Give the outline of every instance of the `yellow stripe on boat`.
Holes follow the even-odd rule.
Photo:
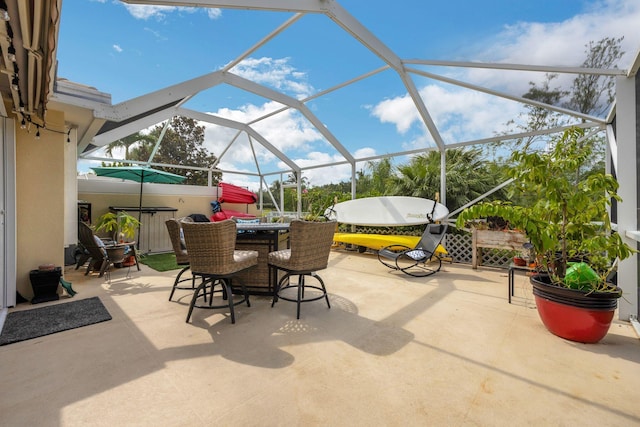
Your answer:
[[[415,247],[418,243],[421,237],[422,236],[390,235],[374,234],[352,233],[334,233],[334,242],[366,247],[371,249],[378,250],[391,245],[402,245],[411,248]],[[442,245],[439,245],[435,252],[441,256],[449,254]]]

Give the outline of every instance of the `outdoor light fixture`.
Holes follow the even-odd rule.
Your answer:
[[[16,51],[13,45],[10,45],[7,50],[7,55],[8,59],[12,62],[16,62],[16,55],[15,57]]]
[[[1,1],[0,4],[0,20],[5,21],[9,21],[10,19],[9,12],[8,14],[6,3],[3,1]]]
[[[16,91],[20,90],[19,89],[19,80],[17,76],[18,75],[14,75],[14,76],[11,82],[11,88]]]
[[[26,129],[26,121],[24,117],[25,116],[23,116],[20,127],[22,129]]]

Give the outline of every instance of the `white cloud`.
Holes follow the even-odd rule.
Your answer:
[[[624,37],[622,48],[626,53],[620,62],[619,68],[625,69],[634,57],[640,44],[640,32],[637,27],[640,22],[640,3],[636,0],[603,0],[593,4],[588,11],[561,22],[550,23],[522,22],[505,27],[504,31],[485,43],[486,49],[479,51],[473,60],[522,64],[561,66],[580,66],[586,55],[586,45],[591,41],[597,41],[605,37]],[[447,85],[429,84],[419,89],[428,109],[446,142],[456,142],[491,136],[495,132],[503,131],[507,120],[515,118],[521,109],[518,103],[481,93]],[[509,94],[519,96],[529,91],[529,81],[542,82],[546,73],[506,71],[487,69],[470,69],[458,70],[444,69],[450,77]],[[382,122],[394,124],[399,134],[406,134],[420,119],[409,97],[405,95],[381,101],[372,108],[372,114]],[[426,135],[404,145],[406,149],[425,146],[430,137]],[[567,73],[555,81],[567,89],[575,76]]]
[[[137,19],[147,20],[151,18],[162,20],[169,14],[174,12],[187,13],[196,13],[202,10],[202,8],[194,7],[163,6],[157,5],[142,5],[122,4],[132,16]],[[221,10],[216,8],[206,8],[205,12],[209,18],[214,20],[219,18],[222,14]]]
[[[395,125],[399,134],[404,134],[409,130],[413,123],[419,119],[418,113],[412,100],[409,95],[402,96],[384,100],[372,108],[372,113],[375,117],[379,118],[382,123],[391,123]]]
[[[625,37],[623,48],[627,53],[627,57],[622,59],[621,64],[623,69],[635,54],[640,40],[638,25],[640,21],[640,3],[635,0],[603,0],[593,4],[590,10],[559,23],[520,23],[506,27],[504,31],[496,37],[490,50],[482,53],[484,57],[506,62],[571,66],[579,66],[585,58],[585,46],[591,41],[596,41],[606,37]]]
[[[347,164],[342,165],[332,166],[327,167],[311,169],[303,171],[303,176],[307,178],[310,186],[319,186],[331,183],[337,183],[351,179],[351,166]],[[295,163],[302,167],[307,167],[343,161],[342,155],[335,155],[333,156],[323,152],[314,151],[308,153],[306,157],[292,159]],[[278,165],[282,168],[287,167],[283,162]]]
[[[208,8],[206,13],[210,19],[215,20],[222,16],[222,12],[221,9],[215,8]]]
[[[282,151],[299,150],[303,149],[312,143],[322,139],[322,135],[295,110],[289,109],[259,122],[250,125],[271,144]],[[278,102],[270,101],[260,105],[247,104],[237,109],[223,108],[211,114],[242,123],[246,123],[282,107]],[[233,129],[223,129],[218,126],[207,126],[207,140],[212,139],[219,141],[219,145],[223,145],[230,141],[237,131]],[[246,161],[251,159],[251,153],[248,146],[244,149],[232,151],[228,153],[237,159]]]
[[[168,6],[144,5],[139,5],[123,4],[127,10],[134,18],[138,19],[147,20],[151,18],[162,19],[166,16],[165,15],[174,11],[176,7]]]
[[[453,143],[482,138],[491,137],[494,133],[504,131],[505,117],[514,118],[522,108],[519,104],[479,92],[431,84],[423,87],[419,92],[445,143]],[[406,134],[413,125],[422,125],[418,112],[409,96],[404,96],[382,101],[372,109],[372,115],[384,123],[393,123],[400,134]],[[405,143],[402,148],[406,150],[425,147],[433,145],[431,136],[425,134]]]
[[[292,152],[305,152],[305,156],[294,156],[291,160],[302,168],[343,161],[345,160],[339,153],[332,154],[318,150],[317,144],[326,144],[320,133],[296,112],[291,109],[251,126],[270,143],[290,157]],[[205,139],[208,149],[217,154],[224,154],[219,164],[219,168],[228,170],[256,172],[252,149],[248,143],[247,137],[243,134],[236,139],[231,147],[227,147],[237,134],[236,130],[204,123],[200,123],[205,126]],[[305,170],[304,175],[313,186],[335,183],[350,179],[352,166],[345,164],[336,166]],[[247,105],[235,110],[223,109],[213,114],[244,123],[282,106],[278,103],[268,102],[261,106]],[[287,165],[270,152],[262,147],[255,139],[253,147],[263,173],[290,169]],[[363,148],[352,153],[357,158],[376,156],[376,151],[372,148]],[[231,179],[240,180],[235,174],[225,174],[225,180]]]
[[[164,40],[168,40],[168,38],[160,33],[161,32],[152,29],[148,27],[144,27],[144,31],[145,31],[153,35],[156,39],[164,41]]]
[[[444,88],[437,85],[430,85],[423,88],[420,93],[422,97],[429,106],[433,120],[439,128],[445,143],[461,142],[468,140],[491,137],[494,133],[504,131],[505,117],[514,118],[522,110],[520,104],[483,93],[468,90]]]
[[[310,151],[315,142],[323,141],[322,135],[297,110],[288,109],[251,125],[267,142],[283,152],[304,150]],[[288,58],[275,59],[263,57],[263,58],[249,58],[231,70],[235,73],[258,83],[274,87],[280,90],[289,91],[298,96],[307,96],[313,89],[303,81],[307,76],[290,65]],[[203,123],[205,127],[205,139],[210,150],[215,153],[221,153],[226,150],[222,160],[231,164],[250,165],[255,170],[254,150],[260,164],[274,162],[277,157],[258,142],[254,140],[253,151],[245,134],[242,134],[227,151],[227,146],[237,134],[237,130]],[[211,114],[245,124],[282,108],[285,106],[275,101],[267,101],[261,105],[247,104],[234,109],[223,108]]]
[[[123,50],[118,44],[114,44],[113,47],[114,50],[119,53],[123,51]]]
[[[366,158],[375,156],[377,153],[375,149],[371,147],[366,147],[354,151],[352,154],[356,159],[361,158]]]
[[[295,111],[290,109],[257,123],[250,125],[271,144],[283,152],[287,151],[304,149],[322,138],[321,134]],[[246,105],[234,110],[225,108],[211,114],[246,124],[252,120],[282,107],[278,102],[268,102],[262,105]],[[237,130],[204,123],[205,127],[205,139],[210,150],[215,153],[222,153],[237,134]],[[234,143],[232,147],[224,154],[223,160],[228,163],[244,165],[254,165],[253,151],[248,143],[246,135],[242,134]],[[272,153],[262,147],[259,141],[254,140],[254,149],[260,163],[274,161],[275,157]]]
[[[492,40],[488,42],[489,48],[478,53],[479,60],[510,63],[572,67],[581,65],[585,58],[588,43],[597,41],[607,37],[619,38],[624,36],[622,43],[622,49],[625,53],[618,64],[618,68],[626,69],[635,56],[640,42],[640,32],[637,27],[640,22],[640,2],[633,0],[603,0],[594,3],[588,11],[561,22],[551,23],[522,22],[507,27]],[[540,82],[545,78],[543,73],[498,72],[494,70],[473,70],[467,74],[474,82],[498,84],[511,93],[521,95],[529,90],[528,81]],[[566,87],[570,85],[575,75],[564,74],[556,81]]]
[[[471,60],[512,63],[579,66],[585,57],[585,45],[590,41],[596,41],[604,37],[619,37],[624,35],[623,48],[627,53],[619,66],[625,69],[640,44],[640,33],[637,29],[640,21],[640,3],[636,0],[603,0],[595,3],[585,12],[564,21],[555,23],[521,22],[506,26],[502,32],[486,42]],[[505,122],[518,116],[522,106],[517,103],[475,91],[432,82],[419,86],[419,91],[446,144],[488,137],[504,130]],[[301,166],[322,164],[343,160],[341,156],[331,154],[318,143],[326,144],[320,133],[296,111],[288,110],[251,126],[281,151],[295,153],[296,160]],[[307,74],[294,67],[292,58],[247,58],[232,69],[234,73],[260,84],[276,89],[299,99],[314,93],[315,89],[307,79]],[[433,142],[409,96],[403,95],[381,100],[371,108],[371,114],[381,122],[393,124],[399,136],[406,138],[399,150],[433,146]],[[449,68],[448,73],[455,78],[519,96],[527,91],[531,80],[542,81],[545,73],[530,73],[482,69],[456,71],[454,75]],[[224,154],[220,167],[255,171],[253,153],[245,136],[241,136],[236,144]],[[268,101],[260,105],[246,105],[233,109],[219,109],[215,114],[244,123],[282,107],[278,102]],[[349,179],[351,172],[349,164],[328,168],[314,169],[304,172],[314,186]],[[236,130],[205,124],[206,140],[214,154],[221,154],[236,134]],[[138,19],[161,18],[179,8],[158,6],[141,6],[125,5],[131,14]],[[271,153],[254,143],[255,151],[262,168],[275,167],[276,159]],[[375,155],[375,148],[365,148],[354,156],[359,157]],[[206,11],[213,20],[220,16],[218,9],[209,9]],[[569,75],[559,82],[568,82],[574,77]]]
[[[303,171],[303,176],[307,178],[310,185],[315,187],[333,183],[333,184],[351,180],[351,165],[347,164],[339,164],[341,165],[329,166],[320,168],[308,169]],[[339,154],[331,155],[324,152],[315,151],[307,153],[306,157],[299,157],[292,160],[302,168],[332,163],[343,162],[344,158]],[[357,150],[352,153],[355,158],[367,158],[377,155],[375,149],[369,147]],[[281,168],[286,168],[285,164],[281,162],[278,166]],[[364,167],[364,164],[357,164],[357,168]]]
[[[297,70],[290,64],[291,58],[281,58],[277,59],[266,57],[260,58],[247,58],[230,70],[240,76],[258,83],[263,84],[282,91],[298,98],[303,98],[308,96],[316,90],[306,81],[307,75]]]
[[[345,161],[339,153],[332,154],[323,150],[328,143],[323,136],[301,113],[294,109],[288,109],[263,120],[250,125],[271,144],[286,155],[301,167]],[[231,147],[227,149],[228,145],[237,134],[238,130],[202,123],[205,127],[205,139],[210,150],[218,154],[225,152],[219,165],[221,169],[239,170],[239,167],[255,172],[254,150],[263,173],[278,170],[288,170],[288,166],[254,140],[253,151],[245,134],[240,135]],[[298,71],[290,64],[290,58],[262,58],[248,58],[232,69],[234,73],[251,80],[290,93],[299,98],[307,96],[315,90],[306,82],[306,74]],[[245,124],[282,108],[285,106],[275,101],[268,101],[260,105],[247,104],[235,109],[225,108],[210,113]],[[343,181],[351,178],[351,165],[341,165],[332,167],[306,170],[304,174],[314,186]],[[372,148],[365,148],[354,153],[356,158],[374,156],[377,152]],[[300,157],[299,153],[305,153],[304,157]]]

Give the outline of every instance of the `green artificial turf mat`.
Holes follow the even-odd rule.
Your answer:
[[[162,253],[160,254],[153,254],[140,256],[139,262],[146,265],[155,270],[161,272],[183,268],[176,263],[175,254],[171,253]]]

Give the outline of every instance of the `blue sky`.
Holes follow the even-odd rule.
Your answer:
[[[402,59],[425,59],[579,66],[584,58],[585,44],[606,37],[623,37],[624,56],[618,68],[626,68],[640,46],[640,3],[636,0],[547,0],[532,2],[462,0],[443,2],[416,0],[399,0],[392,2],[344,0],[339,3]],[[126,5],[116,0],[64,0],[58,50],[58,76],[111,94],[114,104],[220,69],[291,17],[290,13]],[[308,96],[380,67],[382,62],[323,15],[307,15],[231,71],[297,98]],[[405,89],[394,72],[387,71],[308,103],[309,107],[330,130],[357,158],[430,146],[434,144],[408,103]],[[505,123],[522,109],[517,103],[502,100],[421,77],[413,78],[447,144],[486,137],[503,130]],[[339,157],[316,130],[294,113],[284,113],[255,127],[294,160],[306,165],[327,163]],[[273,102],[227,86],[219,86],[197,96],[186,107],[244,121],[275,108]],[[515,72],[439,69],[438,73],[516,95],[527,92],[529,80],[540,81],[544,75]],[[349,167],[309,170],[306,175],[314,186],[348,179]],[[223,165],[239,170],[253,170],[247,148],[235,150],[224,158]],[[228,130],[207,126],[207,144],[216,155],[232,135]],[[275,168],[276,160],[266,152],[257,153],[266,170]],[[252,179],[234,175],[227,181],[252,186]]]

